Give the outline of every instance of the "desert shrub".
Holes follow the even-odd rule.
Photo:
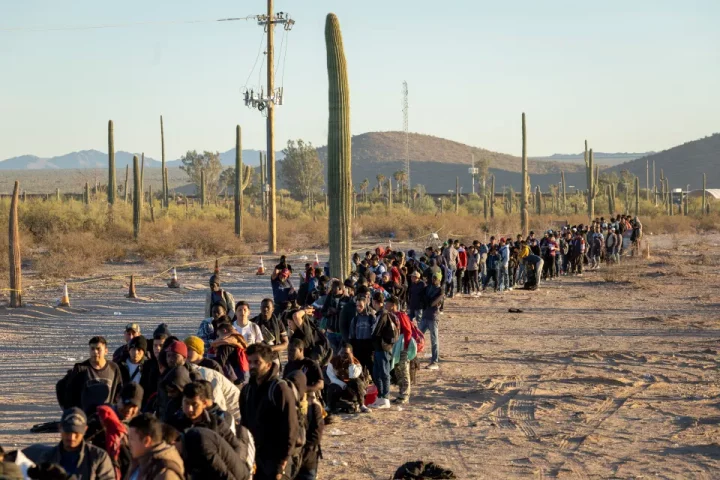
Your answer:
[[[47,244],[47,250],[34,256],[33,266],[40,276],[46,278],[67,278],[77,275],[90,275],[95,273],[94,269],[99,265],[112,258],[118,258],[125,255],[125,248],[120,242],[110,242],[103,238],[99,238],[89,232],[72,232],[70,233],[59,233],[53,236],[53,241]]]

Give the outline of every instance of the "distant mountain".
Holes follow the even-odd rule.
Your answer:
[[[94,150],[84,150],[48,158],[43,158],[32,155],[24,155],[0,161],[0,170],[31,170],[54,169],[98,169],[107,168],[108,160],[107,153]],[[123,151],[117,151],[115,155],[116,168],[121,169],[128,165],[132,165],[133,155],[141,155]],[[259,150],[243,150],[243,163],[254,166],[259,166]],[[235,162],[235,148],[220,154],[221,163],[225,166],[233,166]],[[149,168],[160,168],[161,161],[145,156],[145,166]],[[181,163],[179,159],[165,162],[168,168],[178,168]],[[275,152],[278,160],[284,158],[282,152]]]
[[[471,155],[475,156],[476,163],[482,160],[488,160],[490,168],[519,172],[521,168],[521,159],[511,155],[492,151],[429,135],[409,133],[409,156],[411,163],[411,173],[414,164],[426,162],[441,164],[454,164],[463,165],[466,173],[471,164]],[[391,162],[403,162],[405,157],[405,133],[396,131],[388,132],[371,132],[353,136],[352,141],[353,166],[373,164],[371,168],[383,168],[383,164]],[[569,171],[580,171],[580,165],[569,165],[558,162],[530,160],[528,166],[531,174],[558,173],[562,170]],[[317,149],[321,160],[325,162],[328,148],[324,146]]]
[[[720,188],[720,137],[720,132],[715,134],[696,140],[613,167],[613,171],[619,172],[626,170],[640,178],[641,185],[645,186],[646,169],[649,164],[650,175],[652,178],[652,167],[654,161],[656,176],[655,183],[659,185],[661,170],[668,179],[671,187],[684,187],[689,184],[691,189],[702,189],[702,175],[707,174],[707,188]],[[650,186],[652,187],[653,182],[651,177]]]
[[[600,165],[616,165],[621,163],[628,162],[654,153],[656,152],[634,153],[614,153],[594,152],[594,160]],[[574,163],[584,163],[584,151],[577,154],[558,154],[558,153],[545,157],[530,157],[535,160]]]

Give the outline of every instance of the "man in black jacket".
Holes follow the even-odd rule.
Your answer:
[[[58,398],[63,408],[80,407],[83,391],[94,384],[101,383],[107,385],[108,389],[107,399],[98,399],[101,404],[114,402],[117,394],[122,386],[122,377],[118,365],[106,359],[107,352],[107,343],[104,337],[97,336],[90,339],[89,344],[89,359],[74,365],[73,369],[66,375],[58,386]]]
[[[435,370],[439,369],[439,340],[438,327],[440,312],[444,298],[443,290],[441,286],[442,276],[439,272],[432,275],[432,284],[427,286],[425,290],[424,301],[424,306],[420,323],[419,330],[423,333],[430,329],[431,340],[432,346],[431,350],[432,354],[431,361],[427,368],[431,370]]]
[[[271,347],[274,354],[274,361],[278,366],[280,365],[279,352],[283,351],[287,347],[288,341],[288,335],[285,326],[274,313],[274,301],[268,297],[262,300],[260,307],[261,313],[250,320],[259,326],[263,334],[263,342]]]
[[[292,469],[288,459],[295,453],[299,432],[295,394],[289,385],[278,378],[279,368],[273,361],[272,350],[266,344],[252,344],[247,351],[250,368],[250,381],[243,387],[240,397],[241,424],[251,432],[255,439],[257,471],[254,480],[265,480],[288,479]]]
[[[129,341],[127,355],[123,361],[117,365],[121,373],[123,384],[134,382],[140,384],[142,383],[142,376],[146,359],[147,350],[148,346],[145,337],[141,335],[133,338]]]
[[[212,390],[209,382],[196,381],[188,384],[183,388],[182,408],[169,418],[167,423],[182,433],[191,428],[198,427],[207,428],[216,432],[239,454],[241,450],[240,443],[232,431],[230,422],[234,422],[231,416],[218,408],[211,410],[207,407],[212,406]]]

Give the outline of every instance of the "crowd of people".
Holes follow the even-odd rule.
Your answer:
[[[131,322],[124,330],[125,342],[108,357],[108,342],[101,335],[89,339],[89,359],[75,365],[56,385],[57,400],[63,412],[59,423],[61,442],[39,453],[29,478],[94,480],[197,479],[316,479],[324,429],[339,414],[365,414],[408,404],[425,345],[425,336],[429,331],[430,350],[425,370],[439,370],[441,364],[439,326],[446,298],[479,295],[491,286],[500,292],[518,287],[536,289],[542,280],[570,274],[582,275],[583,265],[596,270],[603,262],[616,262],[633,247],[623,242],[627,230],[635,246],[643,234],[639,220],[620,216],[607,222],[601,218],[589,225],[567,226],[524,238],[490,238],[489,243],[448,239],[444,244],[405,252],[383,247],[352,256],[352,274],[346,279],[330,277],[328,265],[308,264],[296,273],[283,255],[269,277],[273,295],[260,301],[259,314],[252,316],[252,306],[222,287],[220,275],[210,277],[204,315],[195,334],[182,339],[171,334],[173,327],[162,322],[146,337],[142,333],[147,328]]]

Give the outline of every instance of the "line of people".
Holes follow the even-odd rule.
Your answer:
[[[490,240],[489,244],[448,239],[442,246],[404,252],[382,247],[352,257],[353,273],[346,279],[330,278],[328,266],[306,264],[294,288],[292,267],[283,256],[270,275],[272,296],[261,300],[259,313],[253,317],[248,302],[235,300],[216,274],[210,278],[203,317],[195,335],[181,339],[171,334],[168,324],[159,324],[148,338],[142,335],[140,325],[132,322],[125,327],[125,343],[108,356],[107,341],[99,335],[88,340],[89,359],[74,365],[56,386],[57,400],[63,411],[60,422],[61,442],[39,454],[36,470],[48,470],[79,479],[192,479],[196,478],[315,479],[322,454],[322,430],[338,414],[369,413],[408,403],[429,331],[431,349],[426,370],[439,370],[441,361],[439,329],[446,299],[459,295],[478,295],[493,283],[496,291],[509,290],[519,283],[533,290],[543,278],[582,272],[583,259],[593,268],[601,257],[616,261],[624,238],[616,232],[632,227],[634,238],[641,238],[641,224],[620,219],[609,223],[601,219],[589,226],[566,226],[539,239],[532,232],[528,238]],[[393,384],[398,390],[391,402]]]

